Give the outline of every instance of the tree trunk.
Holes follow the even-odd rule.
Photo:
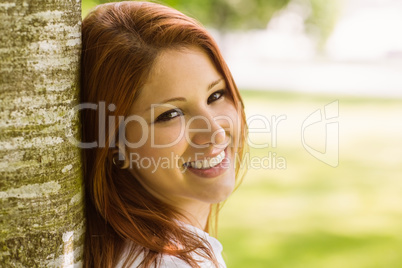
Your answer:
[[[80,151],[70,140],[79,136],[79,125],[77,115],[71,116],[73,107],[78,104],[78,73],[81,42],[81,0],[1,0],[0,5],[0,267],[70,267],[82,264],[83,236],[84,229],[83,198]]]

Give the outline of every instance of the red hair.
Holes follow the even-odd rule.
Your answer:
[[[224,78],[234,102],[240,112],[242,134],[238,154],[242,160],[246,128],[244,111],[241,98],[228,68],[215,42],[205,29],[194,20],[173,9],[158,4],[145,2],[121,2],[100,5],[83,20],[82,35],[83,43],[81,73],[81,102],[97,104],[104,102],[106,108],[111,104],[115,104],[115,109],[85,109],[81,111],[83,142],[98,142],[97,147],[83,150],[87,224],[85,247],[85,267],[115,267],[127,246],[127,241],[132,241],[129,246],[130,257],[126,260],[125,265],[132,263],[138,254],[143,254],[143,267],[148,267],[159,262],[161,254],[171,254],[185,261],[193,267],[198,267],[197,261],[191,256],[195,253],[218,264],[207,242],[186,230],[175,221],[179,214],[174,208],[162,202],[146,191],[127,169],[118,169],[112,162],[114,147],[110,141],[118,135],[119,122],[108,121],[102,127],[99,120],[104,112],[104,118],[123,116],[127,116],[131,106],[136,99],[150,72],[156,59],[162,50],[196,46],[206,52]],[[180,245],[180,249],[172,247],[172,243]],[[107,141],[100,145],[102,137]],[[105,125],[108,131],[102,132]],[[207,229],[211,222],[209,217]],[[238,165],[235,174],[239,173]]]

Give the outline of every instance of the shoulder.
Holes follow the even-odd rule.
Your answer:
[[[219,264],[219,268],[226,268],[226,265],[223,259],[222,254],[222,246],[220,242],[216,238],[212,237],[207,233],[195,227],[188,225],[184,226],[196,234],[201,238],[205,239],[209,244]],[[160,264],[158,268],[193,268],[187,263],[181,259],[171,255],[163,254],[160,259]],[[202,259],[199,255],[195,254],[194,259],[198,261],[201,268],[215,268],[214,264],[210,260]],[[133,263],[129,268],[137,268],[141,263],[144,257],[143,253],[140,253],[135,259]],[[122,268],[124,263],[127,258],[129,258],[128,253],[129,250],[126,250],[116,268]],[[155,265],[151,268],[156,268],[157,266]]]
[[[191,266],[182,260],[176,257],[164,254],[161,258],[160,260],[160,264],[159,266],[153,265],[152,268],[157,268],[155,267],[162,268],[191,268]],[[130,268],[135,268],[139,267],[144,257],[143,254],[139,254],[134,261],[129,267]],[[125,261],[128,257],[126,253],[121,259],[116,268],[123,268],[123,265]]]
[[[151,267],[153,268],[157,268],[155,267],[162,268],[192,268],[189,264],[182,260],[174,256],[164,254],[161,258],[159,267],[155,265]],[[129,267],[130,268],[135,268],[139,267],[143,259],[143,257],[141,253]],[[215,266],[211,262],[204,260],[199,260],[200,262],[200,267],[203,268],[215,268]],[[127,256],[124,257],[126,258],[122,258],[116,268],[122,268],[125,260],[126,260]],[[220,268],[226,268],[226,266],[222,259],[218,258]]]

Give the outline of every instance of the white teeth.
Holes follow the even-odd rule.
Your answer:
[[[218,163],[219,165],[219,163],[221,159],[217,157],[215,158],[210,159],[208,165],[211,167],[216,166]]]
[[[204,159],[203,162],[203,167],[209,166],[209,161],[206,159]]]
[[[192,168],[201,169],[207,169],[216,166],[222,162],[226,155],[225,156],[225,151],[222,151],[220,154],[215,157],[213,157],[208,160],[207,159],[190,162],[186,163],[185,165],[187,166],[191,166]]]
[[[197,169],[201,169],[203,166],[203,162],[201,161],[197,161],[196,163],[196,167]]]

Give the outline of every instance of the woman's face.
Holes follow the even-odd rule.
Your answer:
[[[150,75],[138,98],[132,106],[130,111],[131,119],[126,119],[126,151],[130,164],[130,171],[149,192],[161,200],[186,211],[197,205],[217,203],[226,199],[233,190],[235,183],[235,173],[234,164],[239,128],[239,116],[222,75],[218,72],[210,59],[201,49],[195,48],[164,50],[157,59]]]

